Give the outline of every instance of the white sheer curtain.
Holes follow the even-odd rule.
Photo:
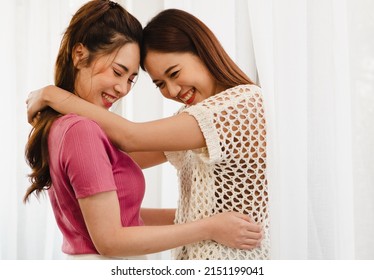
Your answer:
[[[374,243],[371,238],[374,232],[373,206],[374,194],[374,167],[372,143],[373,139],[374,43],[370,35],[374,33],[374,25],[370,12],[374,10],[371,0],[279,0],[203,0],[124,0],[120,2],[144,24],[160,10],[173,7],[189,11],[201,18],[215,32],[225,48],[238,64],[255,80],[261,82],[267,104],[269,131],[269,157],[273,258],[278,259],[333,259],[374,258]],[[3,107],[0,119],[2,134],[0,141],[1,156],[0,167],[2,182],[0,202],[0,259],[62,259],[61,238],[47,199],[32,199],[28,205],[22,204],[22,197],[28,184],[26,175],[29,171],[23,157],[24,147],[30,127],[26,121],[25,100],[29,91],[53,82],[53,66],[62,32],[73,14],[85,0],[54,1],[40,0],[3,2],[0,21],[2,40],[0,53],[2,62],[1,77]],[[117,112],[135,121],[143,121],[171,115],[180,106],[162,98],[145,73],[142,73],[133,92],[116,108]],[[177,183],[174,169],[167,165],[145,170],[147,189],[144,207],[175,207],[177,197]],[[149,257],[166,259],[170,258],[169,251]]]
[[[373,38],[374,24],[369,11],[373,11],[374,5],[373,1],[329,0],[312,1],[304,0],[263,1],[249,0],[248,5],[257,67],[268,105],[270,136],[270,182],[273,258],[278,259],[374,259],[373,232],[373,150],[369,139],[373,139],[373,96],[374,88],[373,67]]]
[[[24,159],[24,147],[31,127],[27,123],[25,102],[28,92],[32,90],[53,82],[53,71],[54,63],[60,41],[60,36],[67,24],[73,11],[77,9],[77,1],[61,1],[33,0],[31,1],[9,1],[2,3],[1,16],[1,28],[2,40],[0,50],[2,60],[1,75],[2,94],[4,107],[1,111],[1,126],[2,134],[0,142],[1,152],[0,170],[2,179],[1,188],[2,194],[0,198],[0,259],[43,259],[60,258],[61,237],[56,225],[47,199],[43,198],[39,201],[33,197],[27,205],[22,204],[23,195],[28,184],[27,175],[29,171]]]

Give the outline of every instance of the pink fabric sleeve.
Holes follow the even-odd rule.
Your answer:
[[[82,198],[102,192],[116,190],[116,187],[113,175],[112,166],[109,156],[110,150],[113,148],[108,138],[96,123],[87,119],[83,119],[71,126],[64,136],[61,152],[61,161],[62,167],[69,178],[77,199]]]

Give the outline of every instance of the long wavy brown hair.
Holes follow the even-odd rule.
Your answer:
[[[77,44],[82,44],[89,50],[89,57],[83,62],[85,66],[89,66],[99,55],[105,55],[110,54],[117,50],[126,44],[132,42],[136,43],[140,46],[142,39],[142,27],[139,21],[118,4],[111,1],[99,0],[93,0],[82,6],[75,14],[72,18],[63,36],[59,50],[55,66],[55,85],[68,91],[73,93],[75,80],[77,72],[72,59],[72,51]],[[23,200],[25,203],[34,191],[37,197],[44,190],[50,188],[52,183],[49,168],[48,135],[53,122],[61,115],[51,108],[46,108],[37,118],[29,135],[25,150],[25,158],[32,171],[29,175],[31,185],[27,190]]]
[[[153,18],[146,26],[143,31],[143,40],[141,46],[141,67],[144,71],[144,61],[148,51],[152,50],[164,53],[181,53],[188,52],[198,56],[207,67],[210,72],[215,78],[218,83],[226,89],[243,84],[254,84],[251,80],[235,63],[226,52],[215,35],[204,23],[194,16],[184,11],[176,9],[168,9],[161,12]]]

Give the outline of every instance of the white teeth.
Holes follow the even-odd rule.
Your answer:
[[[104,93],[102,93],[102,97],[108,101],[108,102],[113,103],[116,101],[116,98],[110,96]]]
[[[184,102],[186,103],[189,99],[193,96],[195,89],[191,89],[187,95],[185,94],[184,93],[183,98],[181,97],[180,99]]]
[[[193,93],[191,93],[187,95],[182,98],[182,99],[185,103],[187,101],[192,97]]]

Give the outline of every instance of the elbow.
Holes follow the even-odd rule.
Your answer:
[[[103,242],[97,242],[99,243],[95,244],[95,247],[99,254],[106,257],[117,257],[119,256],[117,250],[116,252],[116,247],[114,243],[108,240]]]
[[[95,246],[99,254],[106,257],[111,258],[122,258],[134,256],[144,255],[151,254],[157,252],[150,246],[149,246],[142,244],[128,244],[124,246],[124,244],[116,244],[109,242],[105,244],[100,244],[99,246]]]
[[[121,257],[126,256],[123,251],[127,251],[123,244],[121,244],[119,236],[112,232],[111,234],[106,234],[100,237],[96,236],[97,237],[92,239],[92,240],[97,251],[100,255],[107,257]]]
[[[97,251],[100,255],[111,258],[126,257],[146,254],[147,249],[144,249],[142,245],[134,242],[133,238],[129,238],[128,240],[124,240],[124,235],[117,236],[115,234],[111,235],[107,235],[107,236],[95,241],[94,244]]]

